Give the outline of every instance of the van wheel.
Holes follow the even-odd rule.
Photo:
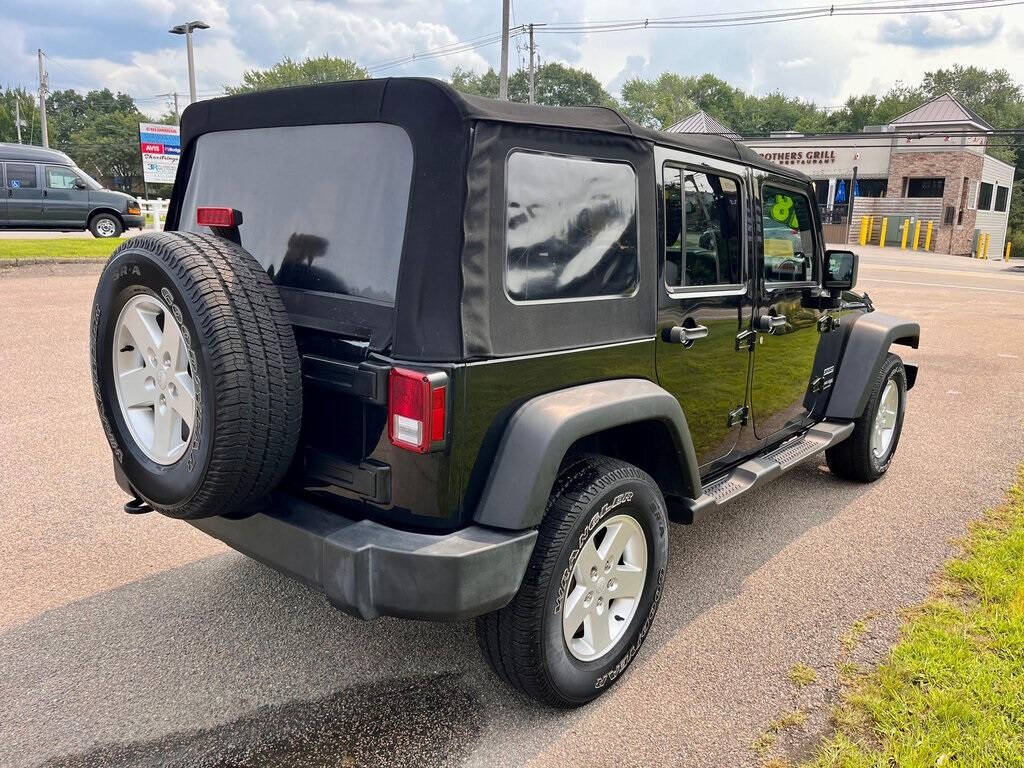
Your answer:
[[[858,482],[872,482],[884,475],[890,465],[900,438],[904,418],[907,390],[906,373],[901,359],[897,355],[889,353],[876,375],[872,391],[863,413],[854,423],[854,430],[850,437],[826,451],[826,462],[831,472],[838,477]]]
[[[194,519],[219,515],[245,515],[283,479],[295,452],[300,429],[302,400],[300,362],[290,320],[273,283],[253,256],[238,245],[212,235],[166,232],[141,234],[124,242],[113,254],[100,277],[92,310],[90,341],[93,385],[102,425],[116,460],[138,498],[171,517]]]
[[[123,225],[119,217],[113,214],[107,213],[100,213],[93,216],[90,220],[89,225],[89,229],[95,238],[112,238],[120,236],[123,231]]]
[[[605,457],[587,457],[567,468],[560,476],[551,495],[532,556],[517,595],[506,607],[477,619],[477,636],[485,657],[501,678],[518,690],[542,702],[559,707],[575,707],[591,701],[610,687],[632,662],[647,635],[659,603],[667,562],[667,518],[664,497],[651,477],[633,465]]]

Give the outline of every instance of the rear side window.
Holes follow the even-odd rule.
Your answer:
[[[385,123],[277,127],[208,133],[199,137],[178,226],[183,231],[210,232],[196,223],[197,206],[229,206],[242,212],[243,222],[239,229],[241,244],[255,256],[279,285],[346,295],[388,304],[394,304],[405,228],[413,164],[412,144],[403,128]]]
[[[6,163],[7,184],[11,189],[23,188],[29,189],[38,187],[37,178],[36,166],[32,164]]]
[[[506,169],[506,250],[505,288],[512,301],[577,300],[631,295],[637,288],[639,272],[637,246],[637,191],[635,171],[629,164],[527,152],[513,152],[508,159]]]
[[[668,166],[664,170],[665,274],[665,283],[670,288],[736,285],[742,283],[742,225],[739,181],[731,177]]]

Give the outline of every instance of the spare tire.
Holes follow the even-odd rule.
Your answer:
[[[167,231],[131,237],[112,254],[99,280],[92,311],[90,341],[92,380],[102,425],[116,460],[136,495],[156,510],[173,517],[191,519],[220,515],[240,515],[282,481],[295,452],[301,423],[301,369],[294,334],[277,290],[256,259],[239,245],[211,235]]]

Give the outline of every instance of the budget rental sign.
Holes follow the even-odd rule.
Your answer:
[[[148,183],[163,183],[170,184],[174,182],[180,155],[180,130],[178,126],[161,124],[139,123],[139,129],[144,181]]]

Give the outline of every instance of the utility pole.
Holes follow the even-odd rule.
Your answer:
[[[502,0],[502,23],[501,46],[501,54],[499,84],[499,100],[508,100],[508,54],[509,32],[509,18],[510,0]]]
[[[175,90],[172,95],[173,95],[174,109],[174,113],[176,124],[180,125],[180,116],[178,94]]]
[[[539,66],[539,60],[535,67],[536,49],[534,34],[535,27],[541,27],[546,25],[530,23],[528,26],[529,38],[529,76],[528,80],[529,84],[529,103],[535,103],[536,99],[536,77]]]
[[[20,144],[22,143],[20,111],[20,101],[19,94],[15,90],[15,105],[16,111],[15,120],[17,136],[17,143]]]
[[[531,105],[535,103],[535,69],[534,64],[535,52],[534,29],[534,23],[528,24],[529,36],[529,67],[528,74],[529,94],[528,101]]]
[[[38,59],[39,87],[39,97],[41,128],[42,147],[48,148],[48,132],[46,110],[47,77],[44,69],[43,58],[43,53],[41,49],[37,49]]]

